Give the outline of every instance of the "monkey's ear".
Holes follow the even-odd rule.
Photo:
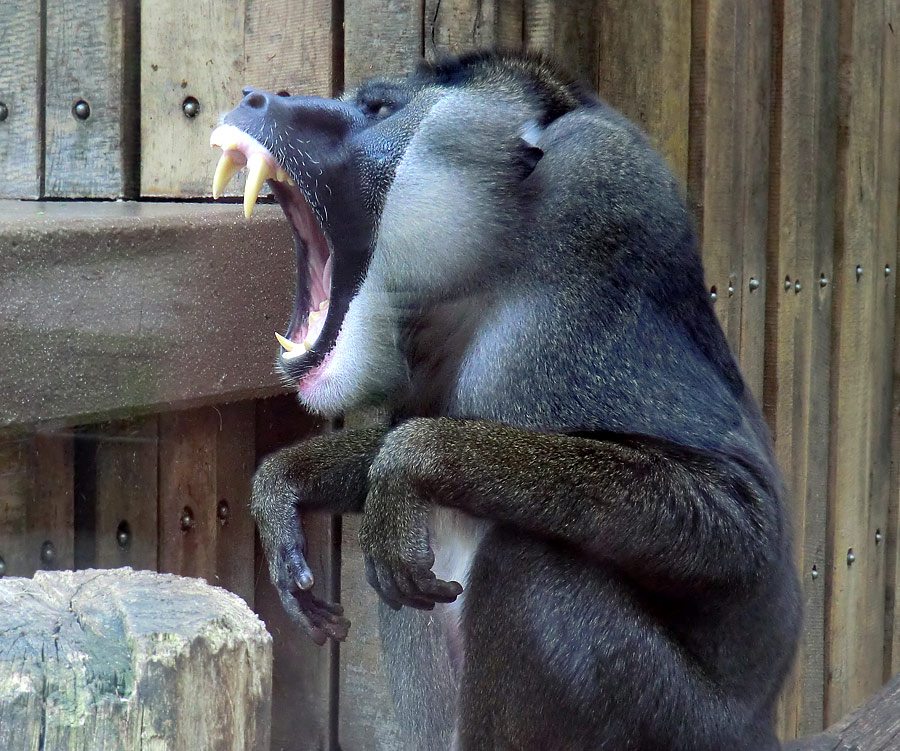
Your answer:
[[[535,120],[530,120],[524,124],[520,137],[519,153],[523,168],[522,179],[530,175],[543,155],[543,150],[537,145],[542,134],[542,130]]]

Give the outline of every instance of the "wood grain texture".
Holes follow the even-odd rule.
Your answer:
[[[41,193],[43,128],[42,31],[41,0],[3,0],[3,8],[0,14],[0,100],[8,113],[6,119],[0,122],[0,173],[4,176],[0,184],[0,198],[38,198]]]
[[[73,468],[74,452],[72,435],[68,432],[32,432],[0,435],[0,557],[4,561],[5,576],[30,576],[38,569],[65,569],[74,566],[74,523],[73,514],[74,472]],[[46,545],[46,555],[41,557]]]
[[[209,147],[209,136],[223,113],[231,109],[240,100],[244,66],[244,20],[245,4],[243,0],[158,0],[141,4],[141,191],[143,196],[205,196],[210,194],[212,177],[220,152]],[[193,118],[185,117],[183,103],[190,95],[199,101],[199,113]],[[242,192],[243,183],[240,177],[233,182],[231,192]]]
[[[812,4],[796,0],[783,0],[773,5],[774,57],[768,276],[764,410],[773,434],[778,460],[784,471],[793,526],[796,558],[803,588],[804,622],[796,665],[784,691],[779,711],[779,733],[785,739],[818,732],[824,725],[825,644],[826,528],[832,280],[837,100],[833,82],[836,76],[837,1]],[[801,291],[783,289],[783,279],[801,280]]]
[[[442,55],[459,53],[481,48],[520,49],[523,42],[523,0],[458,0],[454,3],[443,0],[424,0],[424,52],[427,59],[434,59]]]
[[[598,82],[599,4],[598,0],[524,0],[524,42],[526,49],[546,52],[570,74],[593,90],[597,90]]]
[[[744,3],[733,0],[701,0],[692,4],[692,46],[688,162],[688,195],[700,236],[707,282],[715,298],[715,307],[734,353],[739,357],[747,382],[758,398],[762,395],[763,345],[766,287],[765,261],[767,236],[770,7],[768,3]],[[751,292],[751,278],[761,283]]]
[[[423,2],[419,0],[384,0],[378,3],[367,0],[344,0],[344,70],[345,86],[349,88],[374,75],[396,75],[410,72],[423,54]]]
[[[138,112],[137,43],[138,0],[103,0],[97,3],[78,0],[47,0],[45,195],[51,197],[93,197],[116,198],[136,195],[138,165],[136,160],[139,130]],[[74,116],[73,108],[78,101],[86,101],[90,108],[89,118],[83,120]]]
[[[177,751],[221,751],[225,749],[268,749],[271,702],[271,639],[260,622],[240,598],[195,580],[122,569],[112,571],[40,572],[33,579],[9,578],[0,580],[0,747],[7,749],[84,749],[115,751],[139,751],[153,748]]]
[[[273,637],[274,661],[273,685],[272,751],[338,751],[336,728],[337,715],[336,680],[338,649],[336,645],[317,646],[289,619],[270,581],[262,551],[258,548],[256,560],[256,608]],[[295,394],[256,401],[256,445],[258,461],[280,448],[297,442],[327,429],[326,423],[301,409]],[[326,515],[310,514],[303,519],[304,530],[308,543],[308,559],[314,575],[317,594],[332,601],[339,599],[338,568],[335,564],[338,542],[335,538],[334,520]]]
[[[621,111],[647,132],[654,146],[661,151],[681,183],[687,179],[691,27],[691,3],[687,0],[610,0],[599,5],[599,93],[613,106]]]
[[[78,568],[114,568],[129,566],[135,569],[156,570],[158,558],[158,417],[151,416],[88,426],[77,433],[76,564]],[[127,535],[120,539],[120,531]]]
[[[886,528],[888,509],[888,459],[884,444],[888,442],[890,402],[885,393],[891,365],[883,352],[892,340],[893,294],[885,292],[884,259],[896,257],[896,234],[886,238],[880,227],[883,203],[896,208],[896,128],[900,115],[896,110],[895,35],[888,25],[896,22],[895,4],[840,2],[839,51],[839,117],[832,378],[829,517],[831,576],[827,614],[828,637],[826,697],[826,721],[832,722],[872,694],[882,684],[886,576],[885,545],[876,544],[876,534]],[[851,549],[855,560],[847,564]]]

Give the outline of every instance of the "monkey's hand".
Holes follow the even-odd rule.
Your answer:
[[[419,496],[402,471],[394,464],[390,435],[370,470],[369,480],[370,484],[359,535],[360,546],[364,555],[366,579],[388,606],[396,610],[405,605],[419,609],[432,610],[436,603],[452,603],[462,591],[461,585],[453,580],[449,582],[438,579],[432,570],[435,558],[429,543],[427,502]]]

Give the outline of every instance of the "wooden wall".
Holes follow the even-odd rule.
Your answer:
[[[0,126],[0,194],[18,196],[207,197],[216,155],[206,140],[220,113],[235,105],[242,85],[328,95],[373,73],[405,71],[421,56],[491,44],[546,50],[645,128],[683,182],[701,238],[709,288],[727,335],[770,422],[789,492],[807,615],[797,665],[779,708],[783,736],[813,733],[867,698],[900,667],[900,612],[895,612],[900,576],[900,418],[900,351],[895,338],[900,168],[900,0],[333,0],[165,0],[137,5],[126,0],[5,0],[0,19],[0,99],[9,109]],[[7,574],[27,574],[41,566],[131,565],[203,576],[243,594],[263,614],[276,639],[274,749],[398,749],[399,745],[378,661],[375,599],[362,581],[353,520],[310,520],[313,555],[323,592],[341,596],[355,625],[344,646],[316,649],[296,636],[270,589],[255,548],[246,506],[248,482],[258,457],[322,427],[285,397],[150,416],[53,432],[43,428],[0,441],[0,552]],[[73,118],[74,102],[82,99],[92,106],[87,121]],[[140,51],[131,43],[140,25]]]

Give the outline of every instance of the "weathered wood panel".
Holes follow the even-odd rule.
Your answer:
[[[885,292],[884,266],[896,257],[896,231],[883,226],[885,203],[894,212],[897,205],[896,162],[898,121],[895,63],[897,37],[890,27],[896,20],[896,3],[840,3],[839,39],[839,125],[835,259],[830,496],[828,509],[831,552],[831,577],[827,610],[828,641],[825,721],[832,722],[873,694],[882,683],[886,576],[885,546],[875,542],[887,525],[889,459],[888,455],[890,402],[885,392],[891,364],[885,354],[892,342],[893,295]]]
[[[608,102],[646,130],[653,143],[665,156],[683,185],[687,178],[690,69],[691,53],[691,3],[687,0],[609,0],[599,5],[599,92]]]
[[[548,54],[573,76],[593,90],[598,86],[598,58],[597,51],[600,38],[598,0],[524,0],[524,44],[527,49],[541,51]]]
[[[344,0],[344,74],[345,84],[348,88],[373,75],[401,74],[411,71],[423,53],[423,0],[391,0],[375,3],[364,0]]]
[[[3,8],[0,14],[0,173],[4,176],[0,184],[0,197],[38,198],[42,190],[43,132],[43,93],[41,82],[43,59],[43,21],[41,12],[42,0],[3,0]]]
[[[137,569],[156,570],[158,561],[158,417],[148,417],[90,426],[79,431],[76,440],[76,568],[115,568],[127,566]]]
[[[70,431],[55,433],[47,431],[16,435],[6,434],[0,437],[0,555],[4,575],[31,576],[38,569],[64,569],[72,567],[74,554],[73,511],[74,478],[73,469],[73,440]]]
[[[338,649],[333,643],[318,647],[289,620],[271,583],[266,564],[259,549],[256,561],[256,609],[272,634],[275,658],[273,681],[272,751],[338,751],[336,723],[337,715],[336,680]],[[295,395],[284,395],[256,402],[256,447],[258,461],[274,451],[325,430],[326,424],[302,410]],[[308,545],[308,559],[315,578],[315,588],[319,595],[332,601],[339,600],[338,542],[334,531],[335,521],[327,515],[306,515],[303,523]]]
[[[433,59],[446,54],[455,54],[481,48],[492,47],[503,49],[520,49],[523,43],[523,0],[460,0],[450,3],[439,0],[424,0],[424,53],[427,58]]]
[[[779,713],[779,730],[783,739],[815,733],[824,725],[825,589],[829,571],[826,562],[826,526],[832,278],[837,100],[833,84],[837,68],[837,2],[807,3],[800,0],[781,0],[774,4],[774,74],[770,202],[766,360],[764,405],[780,464],[784,469],[804,598],[804,624],[796,667],[785,690]],[[788,289],[783,288],[784,279],[793,280]]]
[[[763,347],[766,287],[764,282],[767,226],[770,27],[770,2],[744,3],[737,0],[701,0],[692,4],[692,45],[688,164],[688,195],[700,236],[707,281],[720,319],[734,353],[738,355],[748,383],[757,396],[762,395]]]
[[[138,0],[105,0],[88,3],[77,0],[46,0],[46,110],[45,195],[53,197],[135,197],[138,171],[137,154],[139,127],[137,104],[139,92],[137,70]]]

